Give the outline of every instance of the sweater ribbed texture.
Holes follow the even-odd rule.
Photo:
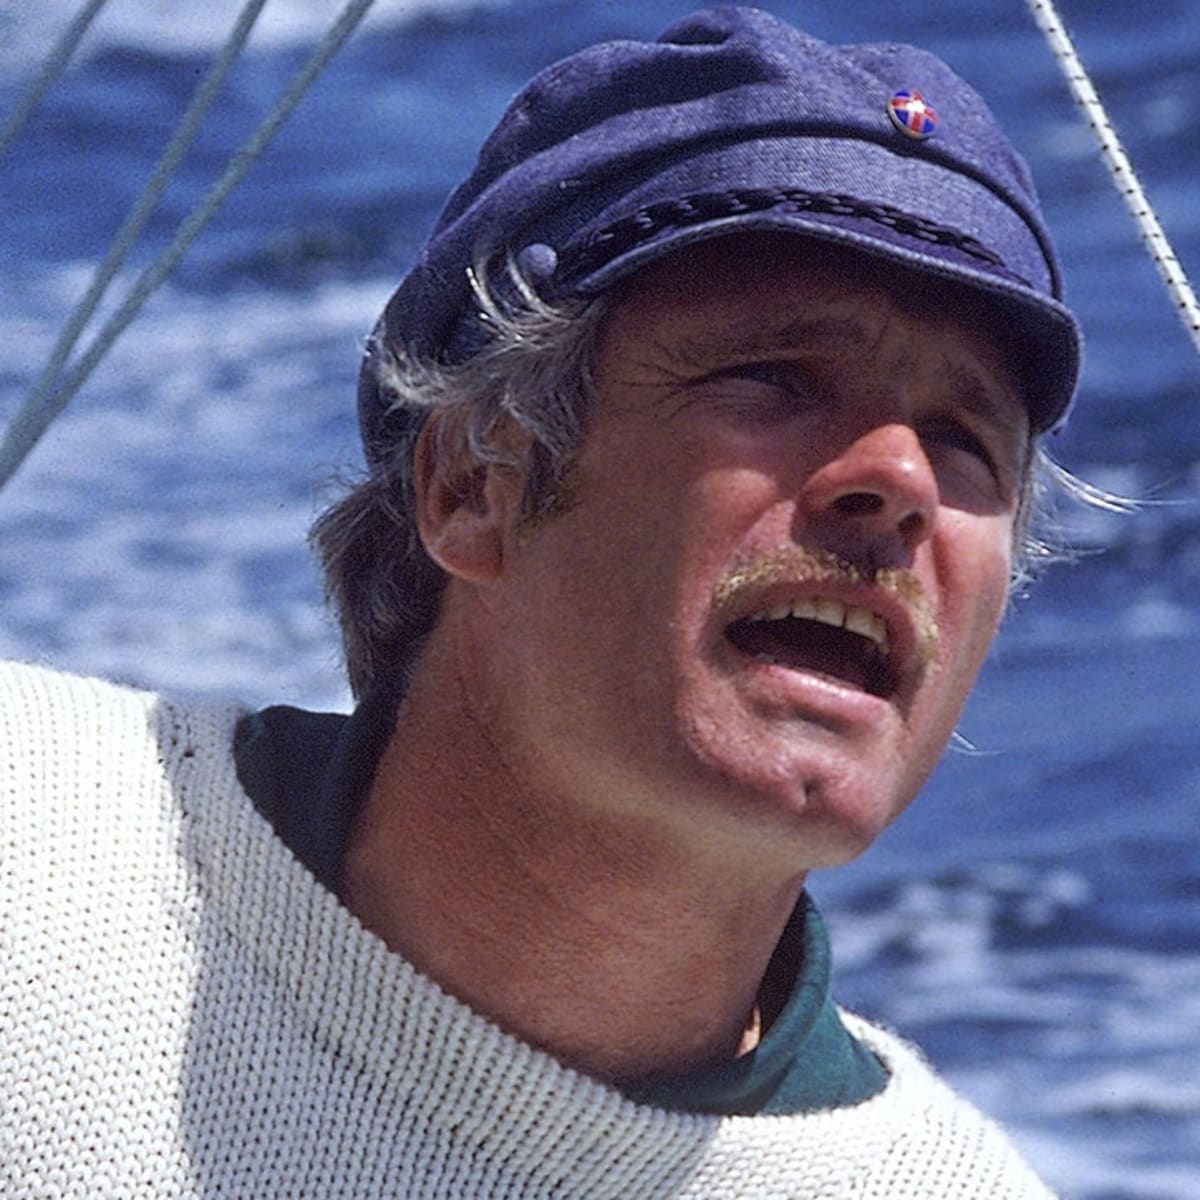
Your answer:
[[[8,1199],[86,1197],[275,1197],[538,1198],[814,1198],[1048,1197],[999,1131],[941,1083],[910,1046],[855,1017],[845,1020],[891,1073],[884,1092],[857,1106],[797,1116],[707,1117],[639,1106],[507,1034],[444,992],[366,930],[296,860],[240,790],[230,749],[238,708],[203,708],[29,667],[0,664],[0,1195]]]

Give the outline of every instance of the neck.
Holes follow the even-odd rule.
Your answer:
[[[351,832],[345,863],[345,902],[391,948],[485,1016],[578,1069],[611,1082],[651,1081],[729,1060],[752,1048],[782,1002],[767,977],[771,955],[798,897],[804,878],[763,879],[753,863],[735,864],[714,848],[679,844],[677,833],[632,823],[630,804],[606,808],[534,790],[508,767],[485,723],[464,700],[465,690],[419,673],[381,760],[372,788]]]

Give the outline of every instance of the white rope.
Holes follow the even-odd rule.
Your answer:
[[[47,386],[35,389],[9,424],[0,447],[0,486],[4,485],[18,469],[52,421],[59,414],[158,287],[178,263],[184,253],[258,157],[333,56],[338,52],[375,0],[351,0],[304,65],[299,69],[250,137],[232,157],[219,180],[180,225],[170,245],[143,272],[120,307],[109,318],[66,376],[45,374]]]
[[[1033,17],[1047,39],[1076,101],[1084,113],[1119,192],[1123,196],[1196,349],[1200,352],[1200,306],[1127,156],[1051,0],[1027,0]]]
[[[107,0],[89,0],[64,32],[44,62],[42,70],[0,133],[0,154],[4,151],[17,135],[52,83],[60,75],[93,19]]]
[[[248,0],[219,56],[195,94],[168,144],[96,271],[87,291],[70,315],[55,344],[46,365],[31,391],[27,406],[40,412],[42,402],[57,382],[75,345],[152,213],[216,97],[230,69],[244,45],[267,0]],[[58,412],[66,402],[65,397],[56,407]]]

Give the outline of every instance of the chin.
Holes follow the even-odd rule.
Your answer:
[[[802,811],[796,813],[792,823],[792,836],[796,839],[807,869],[821,869],[843,866],[857,858],[871,847],[898,814],[897,809],[890,806],[882,809],[875,798],[849,797],[838,795],[834,789],[826,790],[815,784],[809,784]]]
[[[846,865],[867,850],[908,804],[891,783],[865,778],[847,778],[845,772],[827,773],[814,770],[810,769],[773,775],[724,773],[724,794],[718,802],[733,815],[741,832],[749,832],[759,854],[767,848],[780,850],[788,863],[809,870]]]
[[[803,849],[806,870],[815,870],[842,867],[855,860],[874,844],[882,829],[864,830],[831,823],[806,832]]]

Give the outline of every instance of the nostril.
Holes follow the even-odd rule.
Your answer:
[[[900,523],[899,528],[901,535],[907,538],[914,537],[920,534],[924,528],[925,522],[924,516],[918,512],[911,512]]]
[[[877,494],[870,492],[853,492],[842,495],[835,500],[834,507],[841,514],[847,516],[868,516],[878,514],[884,507],[885,503],[883,498]]]

